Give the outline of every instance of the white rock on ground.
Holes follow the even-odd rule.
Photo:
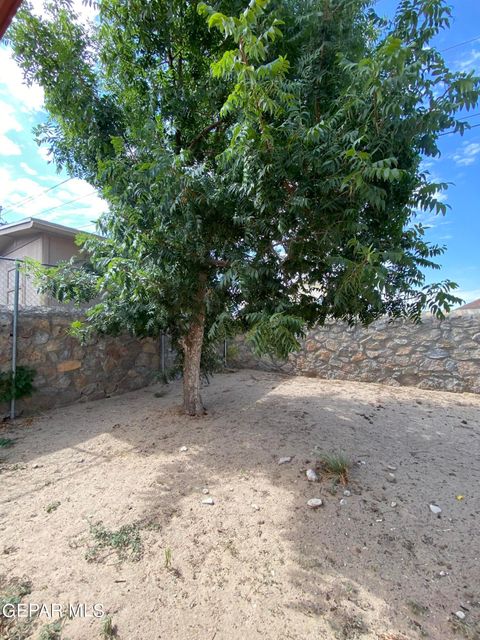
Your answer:
[[[214,505],[214,501],[213,498],[209,497],[202,500],[202,504],[207,505]]]
[[[306,473],[307,479],[311,482],[317,482],[318,480],[318,476],[314,469],[307,469]]]
[[[202,491],[203,494],[207,495],[209,494],[209,490],[208,488],[204,488]]]
[[[460,610],[455,612],[455,615],[458,619],[463,620],[466,618],[465,613],[462,611]]]
[[[432,513],[436,515],[439,515],[442,511],[442,509],[438,506],[434,504],[430,504],[429,507]]]
[[[317,508],[323,505],[323,500],[318,498],[314,498],[307,501],[307,506],[311,508]]]
[[[180,452],[184,452],[188,451],[188,448],[186,446],[182,446],[182,448],[181,446],[179,450]]]
[[[351,492],[349,490],[345,490],[343,493],[343,494],[345,497],[349,497],[351,496]]]
[[[288,463],[292,461],[292,456],[285,456],[287,457],[282,457],[278,460],[278,464],[280,465]]]

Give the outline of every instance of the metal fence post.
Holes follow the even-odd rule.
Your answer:
[[[15,417],[15,398],[16,376],[17,345],[18,314],[19,298],[19,263],[17,260],[15,264],[14,297],[13,314],[12,343],[12,364],[11,368],[12,378],[12,394],[10,406],[10,417],[13,421]]]
[[[161,370],[162,374],[165,374],[165,335],[162,331],[161,336]]]

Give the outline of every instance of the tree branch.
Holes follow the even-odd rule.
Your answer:
[[[222,119],[218,119],[217,121],[209,125],[202,130],[192,141],[189,146],[190,150],[194,148],[200,141],[204,136],[214,129],[219,127],[221,125],[225,123]]]

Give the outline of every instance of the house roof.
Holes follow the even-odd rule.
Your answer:
[[[51,235],[74,238],[80,231],[74,228],[50,222],[36,218],[30,217],[11,223],[0,226],[0,254],[8,245],[12,239],[19,238],[30,235],[35,232],[40,233],[48,233]]]
[[[478,299],[473,301],[459,308],[461,310],[476,309],[480,309],[480,298]]]

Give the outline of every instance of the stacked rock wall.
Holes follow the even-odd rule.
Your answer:
[[[78,316],[78,312],[38,308],[39,309],[21,309],[18,321],[17,363],[34,369],[36,373],[34,381],[35,391],[32,396],[18,401],[19,411],[29,412],[71,403],[80,400],[96,399],[146,386],[154,380],[159,370],[159,341],[151,339],[138,339],[127,336],[112,337],[106,336],[96,336],[83,345],[68,333],[70,325]],[[4,310],[0,315],[0,371],[9,371],[11,366],[12,336],[12,313]],[[2,412],[8,411],[4,405]]]
[[[290,355],[288,361],[278,361],[268,357],[257,358],[243,339],[239,339],[230,346],[228,360],[231,365],[282,371],[286,373],[337,379],[365,381],[394,385],[416,386],[427,389],[480,393],[480,310],[452,312],[443,322],[426,316],[420,325],[405,321],[390,322],[381,319],[368,327],[348,327],[345,323],[332,322],[311,331],[304,340],[299,351]]]

